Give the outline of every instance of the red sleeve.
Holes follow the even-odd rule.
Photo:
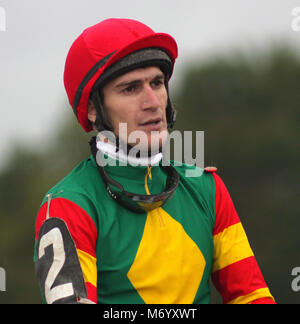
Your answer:
[[[216,188],[215,205],[215,213],[216,217],[213,231],[214,245],[214,256],[212,276],[212,280],[216,288],[223,298],[223,303],[239,303],[243,304],[250,303],[275,303],[273,298],[265,282],[248,241],[247,237],[234,206],[230,196],[223,182],[217,174],[213,173]]]
[[[56,198],[51,200],[49,211],[49,217],[57,217],[63,219],[67,225],[69,231],[74,241],[84,277],[85,282],[89,299],[96,303],[97,303],[97,270],[95,249],[97,238],[97,230],[94,222],[90,216],[81,207],[69,200],[64,198]],[[46,218],[48,205],[48,202],[43,204],[38,213],[36,222],[35,235],[37,241],[39,230]]]

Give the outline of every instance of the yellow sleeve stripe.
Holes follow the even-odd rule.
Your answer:
[[[214,253],[213,272],[217,271],[223,268],[248,257],[253,256],[253,253],[248,241],[246,234],[241,223],[240,222],[226,228],[221,232],[213,236],[214,242]]]
[[[97,287],[97,271],[96,258],[85,252],[77,248],[77,252],[81,266],[85,282],[90,282],[93,286]]]
[[[270,292],[268,288],[260,288],[262,289],[258,289],[246,295],[238,297],[235,299],[227,303],[230,304],[248,304],[258,299],[263,298],[271,298],[274,302],[274,299]]]

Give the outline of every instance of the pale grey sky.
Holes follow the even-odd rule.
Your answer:
[[[72,109],[66,110],[67,102],[62,79],[65,59],[71,44],[84,28],[110,17],[120,17],[136,19],[147,24],[156,31],[169,33],[176,39],[179,47],[179,57],[177,61],[173,80],[180,79],[180,71],[191,57],[202,59],[214,53],[225,53],[231,50],[240,48],[247,50],[254,46],[262,48],[271,42],[287,40],[297,47],[300,43],[300,33],[292,30],[291,23],[294,18],[291,13],[293,8],[300,7],[300,0],[194,0],[154,0],[150,1],[124,0],[103,1],[99,0],[4,0],[0,1],[0,12],[5,13],[6,31],[0,30],[0,107],[1,111],[0,124],[0,169],[10,152],[11,141],[38,146],[46,145],[47,139],[54,135],[57,125]]]

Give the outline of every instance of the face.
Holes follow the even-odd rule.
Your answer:
[[[116,135],[131,145],[137,144],[144,149],[149,149],[154,146],[162,145],[167,133],[166,109],[168,96],[165,86],[164,79],[164,75],[158,67],[147,67],[133,70],[111,81],[103,88],[104,106],[107,115]],[[127,133],[123,134],[119,127],[120,123],[126,123],[127,127]]]

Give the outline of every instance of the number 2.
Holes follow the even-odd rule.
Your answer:
[[[53,262],[50,268],[45,281],[45,296],[47,303],[51,304],[57,300],[63,298],[68,297],[74,294],[74,289],[72,283],[68,283],[59,285],[52,288],[54,282],[65,263],[66,258],[63,238],[59,228],[55,227],[41,237],[38,254],[39,259],[43,257],[45,253],[46,248],[51,245],[53,246]]]

